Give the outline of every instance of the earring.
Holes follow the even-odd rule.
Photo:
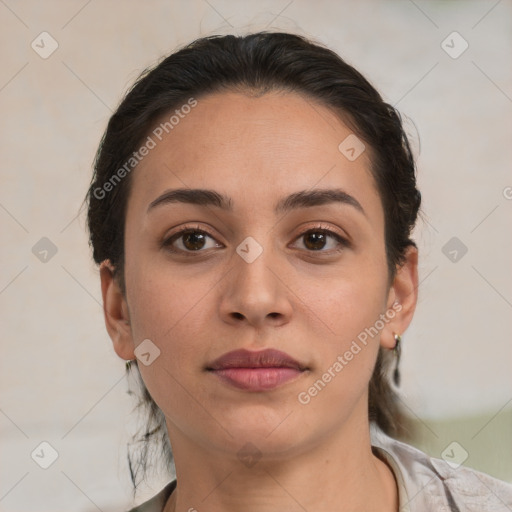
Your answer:
[[[125,360],[126,366],[126,370],[129,371],[131,367],[131,364],[136,360],[127,360],[126,362]]]
[[[399,365],[401,354],[401,337],[398,333],[394,335],[395,341],[395,346],[393,350],[396,358],[395,367],[393,374],[393,380],[396,386],[400,386],[400,380]]]

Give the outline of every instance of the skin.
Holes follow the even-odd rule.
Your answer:
[[[396,481],[390,468],[372,454],[367,411],[368,385],[380,345],[390,351],[395,345],[394,333],[403,334],[412,319],[417,299],[417,249],[409,247],[405,262],[389,286],[384,243],[384,211],[370,170],[370,148],[351,162],[337,148],[352,131],[330,109],[294,93],[274,92],[258,97],[237,92],[223,92],[198,98],[198,104],[143,160],[133,173],[125,226],[125,265],[126,297],[121,292],[107,260],[100,268],[106,326],[117,354],[125,360],[135,359],[134,348],[148,338],[162,351],[151,365],[137,364],[147,388],[164,413],[175,460],[178,484],[164,510],[253,511],[325,511],[398,510]],[[203,368],[222,354],[241,347],[252,351],[275,347],[308,366],[309,370],[279,387],[267,392],[249,392],[231,387]],[[306,406],[298,402],[298,394],[309,389],[362,332],[397,302],[402,306],[378,334]],[[366,214],[349,205],[335,203],[298,209],[276,217],[273,205],[285,195],[314,188],[341,188],[359,201]],[[210,188],[233,198],[233,213],[215,207],[173,203],[147,210],[150,203],[167,190],[177,188]],[[174,241],[175,249],[189,250],[190,258],[161,247],[164,240],[191,223],[211,233],[199,255],[180,239]],[[310,229],[317,233],[318,223],[351,241],[337,253],[338,242],[331,237],[316,252],[301,233]],[[236,253],[237,246],[250,235],[264,248],[260,256],[249,264]],[[263,456],[251,468],[238,459],[237,452],[250,441]]]

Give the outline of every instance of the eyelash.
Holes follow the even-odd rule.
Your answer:
[[[200,233],[208,236],[215,240],[215,237],[207,231],[196,226],[185,226],[183,229],[173,234],[162,243],[162,247],[164,247],[170,252],[183,254],[187,257],[193,257],[195,254],[208,251],[201,249],[195,251],[176,249],[172,247],[172,243],[188,233]],[[305,249],[307,253],[317,253],[330,255],[338,253],[351,246],[348,240],[341,236],[337,233],[323,226],[319,225],[317,226],[311,227],[299,234],[295,240],[297,240],[309,233],[321,233],[329,236],[335,239],[341,247],[333,250],[327,251],[320,249],[318,251]]]

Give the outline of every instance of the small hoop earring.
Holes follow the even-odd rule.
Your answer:
[[[397,387],[400,385],[400,381],[399,364],[401,356],[401,337],[398,333],[394,335],[395,341],[395,346],[393,350],[396,359],[394,372],[393,373],[393,379],[394,383]]]

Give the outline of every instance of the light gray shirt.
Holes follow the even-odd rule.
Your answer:
[[[446,455],[448,462],[442,459],[434,458],[407,444],[386,436],[381,430],[371,427],[371,441],[375,455],[387,462],[393,471],[398,485],[399,512],[512,512],[512,485],[470,468],[457,464],[454,460],[450,461],[451,452]],[[177,485],[175,479],[150,500],[130,510],[129,512],[162,512],[168,498]]]
[[[379,455],[386,460],[394,472],[399,491],[399,512],[512,512],[512,485],[470,468],[457,464],[449,460],[454,450],[446,454],[446,460],[432,457],[409,445],[391,438],[376,429],[372,429],[372,445],[376,447]]]

